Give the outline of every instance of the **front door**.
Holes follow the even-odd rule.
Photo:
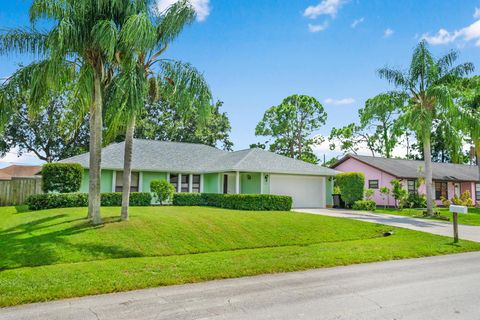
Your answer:
[[[223,178],[223,193],[226,194],[228,193],[228,176],[226,173]]]

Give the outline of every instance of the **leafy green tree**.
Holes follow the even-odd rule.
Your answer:
[[[365,186],[365,175],[360,172],[344,172],[336,175],[335,180],[335,184],[340,188],[342,200],[349,206],[353,205],[354,202],[363,199]]]
[[[147,102],[154,102],[161,99],[175,106],[180,114],[190,114],[194,112],[202,117],[203,122],[207,118],[211,108],[211,95],[210,90],[202,74],[190,64],[163,58],[169,44],[178,36],[185,26],[193,22],[195,18],[195,12],[188,0],[181,0],[173,4],[164,12],[159,13],[152,11],[151,1],[145,0],[134,1],[136,11],[127,18],[118,35],[119,42],[115,56],[119,66],[119,72],[113,79],[112,90],[108,93],[109,113],[109,124],[114,132],[120,128],[125,129],[125,145],[123,179],[124,184],[123,190],[121,216],[122,220],[127,220],[130,194],[132,151],[136,120],[144,109]]]
[[[152,180],[150,184],[151,191],[154,195],[155,199],[162,205],[166,201],[173,199],[173,197],[175,190],[174,186],[172,184],[165,180]]]
[[[475,76],[471,78],[463,79],[460,84],[460,90],[458,103],[461,111],[461,117],[458,118],[457,126],[469,137],[475,149],[476,161],[478,167],[479,175],[480,177],[480,76]]]
[[[398,121],[398,117],[402,113],[406,98],[404,94],[395,92],[391,92],[378,95],[366,101],[365,107],[359,110],[359,124],[352,123],[341,128],[332,128],[329,138],[331,151],[338,148],[344,152],[350,152],[356,154],[359,149],[363,147],[367,147],[373,156],[379,154],[388,158],[392,158],[392,152],[404,131],[401,127]]]
[[[318,159],[313,152],[312,145],[319,144],[324,140],[321,136],[316,136],[312,137],[313,132],[317,130],[326,123],[327,114],[324,110],[323,106],[313,97],[302,95],[293,95],[284,99],[280,105],[269,108],[265,113],[262,120],[257,124],[255,132],[256,136],[265,136],[270,137],[275,140],[269,144],[270,151],[293,158],[303,160],[312,163],[318,163]]]
[[[454,66],[458,54],[453,51],[438,59],[434,58],[428,49],[426,42],[422,40],[414,50],[409,70],[405,72],[387,67],[383,68],[378,71],[380,77],[389,81],[409,96],[409,102],[405,109],[402,121],[407,126],[416,132],[417,140],[422,141],[425,166],[427,197],[427,215],[433,215],[433,194],[431,144],[431,136],[434,125],[438,120],[448,122],[459,113],[454,103],[452,85],[460,78],[473,71],[474,67],[470,62]]]
[[[198,117],[202,116],[195,112],[189,113],[181,113],[175,106],[164,101],[160,101],[153,103],[148,103],[138,119],[135,131],[135,137],[140,138],[164,141],[173,141],[205,144],[211,146],[217,146],[225,150],[232,150],[233,145],[229,135],[231,128],[230,122],[226,113],[220,110],[223,103],[219,101],[212,107],[212,111],[206,124],[200,125],[201,121]]]
[[[390,189],[386,186],[384,186],[379,189],[379,190],[385,203],[384,207],[386,208],[387,206],[388,203],[389,205]]]
[[[3,139],[0,142],[0,155],[3,155],[16,147],[19,155],[28,152],[32,152],[40,159],[49,162],[56,161],[88,151],[88,119],[85,117],[82,119],[72,110],[63,94],[59,96],[53,96],[47,100],[46,106],[42,107],[38,112],[34,113],[29,112],[30,108],[27,104],[28,102],[28,92],[23,88],[19,88],[16,92],[17,96],[14,100],[16,105],[4,127]]]
[[[367,147],[373,156],[375,156],[377,150],[375,145],[376,143],[376,136],[366,130],[362,126],[352,123],[340,128],[332,128],[328,139],[329,141],[329,146],[330,150],[334,150],[338,148],[345,153],[351,153],[356,154],[363,146]]]
[[[49,90],[62,87],[65,82],[75,81],[78,102],[80,106],[89,110],[90,153],[89,166],[89,199],[88,216],[95,225],[101,223],[100,206],[100,183],[104,93],[108,88],[115,73],[115,66],[121,56],[117,50],[122,27],[130,17],[145,8],[146,3],[142,1],[118,0],[34,0],[30,8],[30,18],[32,25],[31,29],[20,28],[8,29],[0,34],[0,53],[13,52],[34,54],[41,59],[29,66],[29,73],[24,69],[22,74],[30,76],[32,87],[32,105],[41,100]],[[46,20],[45,25],[50,26],[45,32],[35,30],[34,25],[41,20]],[[142,39],[140,32],[136,38]],[[6,100],[4,95],[0,102]]]

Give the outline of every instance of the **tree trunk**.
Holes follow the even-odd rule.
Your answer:
[[[129,208],[129,204],[131,181],[131,165],[132,159],[133,143],[135,124],[135,117],[134,115],[127,125],[125,140],[124,159],[123,184],[122,199],[121,220],[128,220],[129,216],[128,210]]]
[[[425,168],[425,183],[426,187],[427,207],[427,215],[433,215],[433,189],[434,191],[433,184],[432,172],[431,149],[431,140],[430,135],[431,135],[429,130],[427,130],[424,135],[423,140],[423,148]]]
[[[102,93],[100,76],[95,71],[94,78],[94,88],[92,102],[90,109],[90,117],[89,121],[90,133],[89,152],[90,150],[89,175],[89,197],[88,218],[91,219],[93,224],[98,224],[102,223],[100,211],[100,203],[101,205],[100,194],[101,168],[102,131],[103,127],[102,122]]]

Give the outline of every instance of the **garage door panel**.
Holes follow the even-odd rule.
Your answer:
[[[324,191],[324,177],[314,176],[286,175],[271,175],[270,180],[270,192],[271,194],[292,196],[293,202],[293,207],[299,208],[300,207],[324,207]]]

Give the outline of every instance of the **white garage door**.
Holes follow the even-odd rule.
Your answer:
[[[325,207],[325,182],[324,177],[314,176],[286,175],[270,175],[270,193],[277,195],[287,195],[293,197],[293,207],[298,208],[306,208]]]

